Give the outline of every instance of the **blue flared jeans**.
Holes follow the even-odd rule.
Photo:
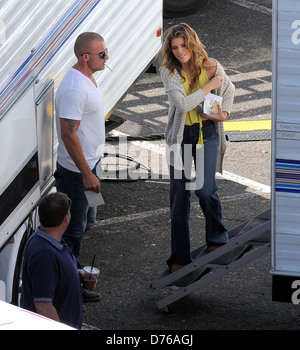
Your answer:
[[[195,124],[191,126],[185,126],[182,145],[182,159],[187,162],[188,157],[193,157],[197,172],[202,170],[203,181],[203,185],[200,189],[196,185],[195,194],[199,199],[199,203],[205,217],[206,233],[205,239],[207,244],[221,245],[228,242],[228,232],[224,225],[220,199],[217,193],[217,186],[215,177],[217,156],[218,152],[218,137],[214,122],[206,121],[202,126],[204,152],[200,165],[204,168],[199,170],[199,158],[196,154],[197,144],[199,137],[199,124]],[[189,227],[190,205],[191,190],[189,188],[190,179],[185,176],[185,171],[176,169],[170,165],[170,204],[171,226],[171,254],[167,262],[170,267],[172,263],[186,265],[192,262],[190,244],[190,231]],[[192,145],[188,148],[184,145]],[[187,154],[187,149],[191,151]]]
[[[57,191],[66,193],[71,200],[71,219],[67,229],[62,237],[78,261],[82,245],[82,242],[85,232],[91,229],[96,218],[96,213],[97,207],[90,207],[84,193],[86,190],[83,184],[82,174],[80,173],[73,172],[63,167],[57,162],[56,179],[56,185]],[[93,172],[96,176],[96,169],[93,169]]]

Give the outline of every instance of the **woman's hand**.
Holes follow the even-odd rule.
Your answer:
[[[215,121],[221,121],[219,122],[226,120],[227,116],[228,116],[228,112],[224,111],[222,111],[222,108],[219,104],[218,107],[218,113],[216,114],[210,114],[210,115],[203,113],[201,113],[201,117]]]
[[[217,75],[218,76],[213,76],[209,82],[202,88],[204,94],[206,95],[213,90],[220,88],[222,85],[223,78],[221,76]]]
[[[211,90],[214,90],[220,88],[222,85],[223,78],[221,76],[217,75],[213,77],[212,78],[209,83],[210,83],[212,87]]]

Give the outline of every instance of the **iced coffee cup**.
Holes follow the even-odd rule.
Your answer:
[[[86,275],[83,280],[83,283],[82,284],[84,289],[89,290],[93,290],[95,288],[96,284],[96,282],[97,282],[95,277],[93,276]]]
[[[86,273],[95,277],[96,278],[98,278],[100,274],[100,273],[99,269],[98,269],[94,267],[89,266],[85,266],[84,269],[85,273]]]
[[[92,290],[95,288],[97,280],[100,274],[100,272],[97,268],[89,266],[85,266],[87,267],[84,267],[83,287],[83,288],[88,290]]]

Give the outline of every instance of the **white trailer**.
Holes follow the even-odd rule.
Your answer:
[[[54,113],[54,98],[57,87],[67,69],[75,63],[73,48],[76,37],[82,32],[91,31],[97,32],[104,37],[109,51],[108,69],[97,73],[95,77],[104,95],[106,119],[110,117],[116,106],[139,76],[145,71],[157,54],[161,47],[162,20],[163,0],[35,0],[1,0],[0,5],[0,300],[18,305],[20,272],[24,245],[28,237],[36,227],[36,210],[39,199],[53,188],[57,142]]]
[[[273,102],[272,109],[272,170],[271,229],[271,270],[273,282],[272,291],[273,300],[293,302],[297,305],[300,301],[299,297],[300,275],[300,5],[299,0],[273,0],[273,81],[272,98]]]

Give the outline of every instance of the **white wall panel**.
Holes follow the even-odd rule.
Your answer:
[[[12,108],[12,113],[9,117],[5,116],[1,119],[0,130],[0,177],[1,181],[0,186],[0,195],[8,182],[9,184],[15,176],[22,168],[29,159],[37,150],[37,137],[35,115],[35,107],[32,101],[34,101],[33,88],[30,88]]]

